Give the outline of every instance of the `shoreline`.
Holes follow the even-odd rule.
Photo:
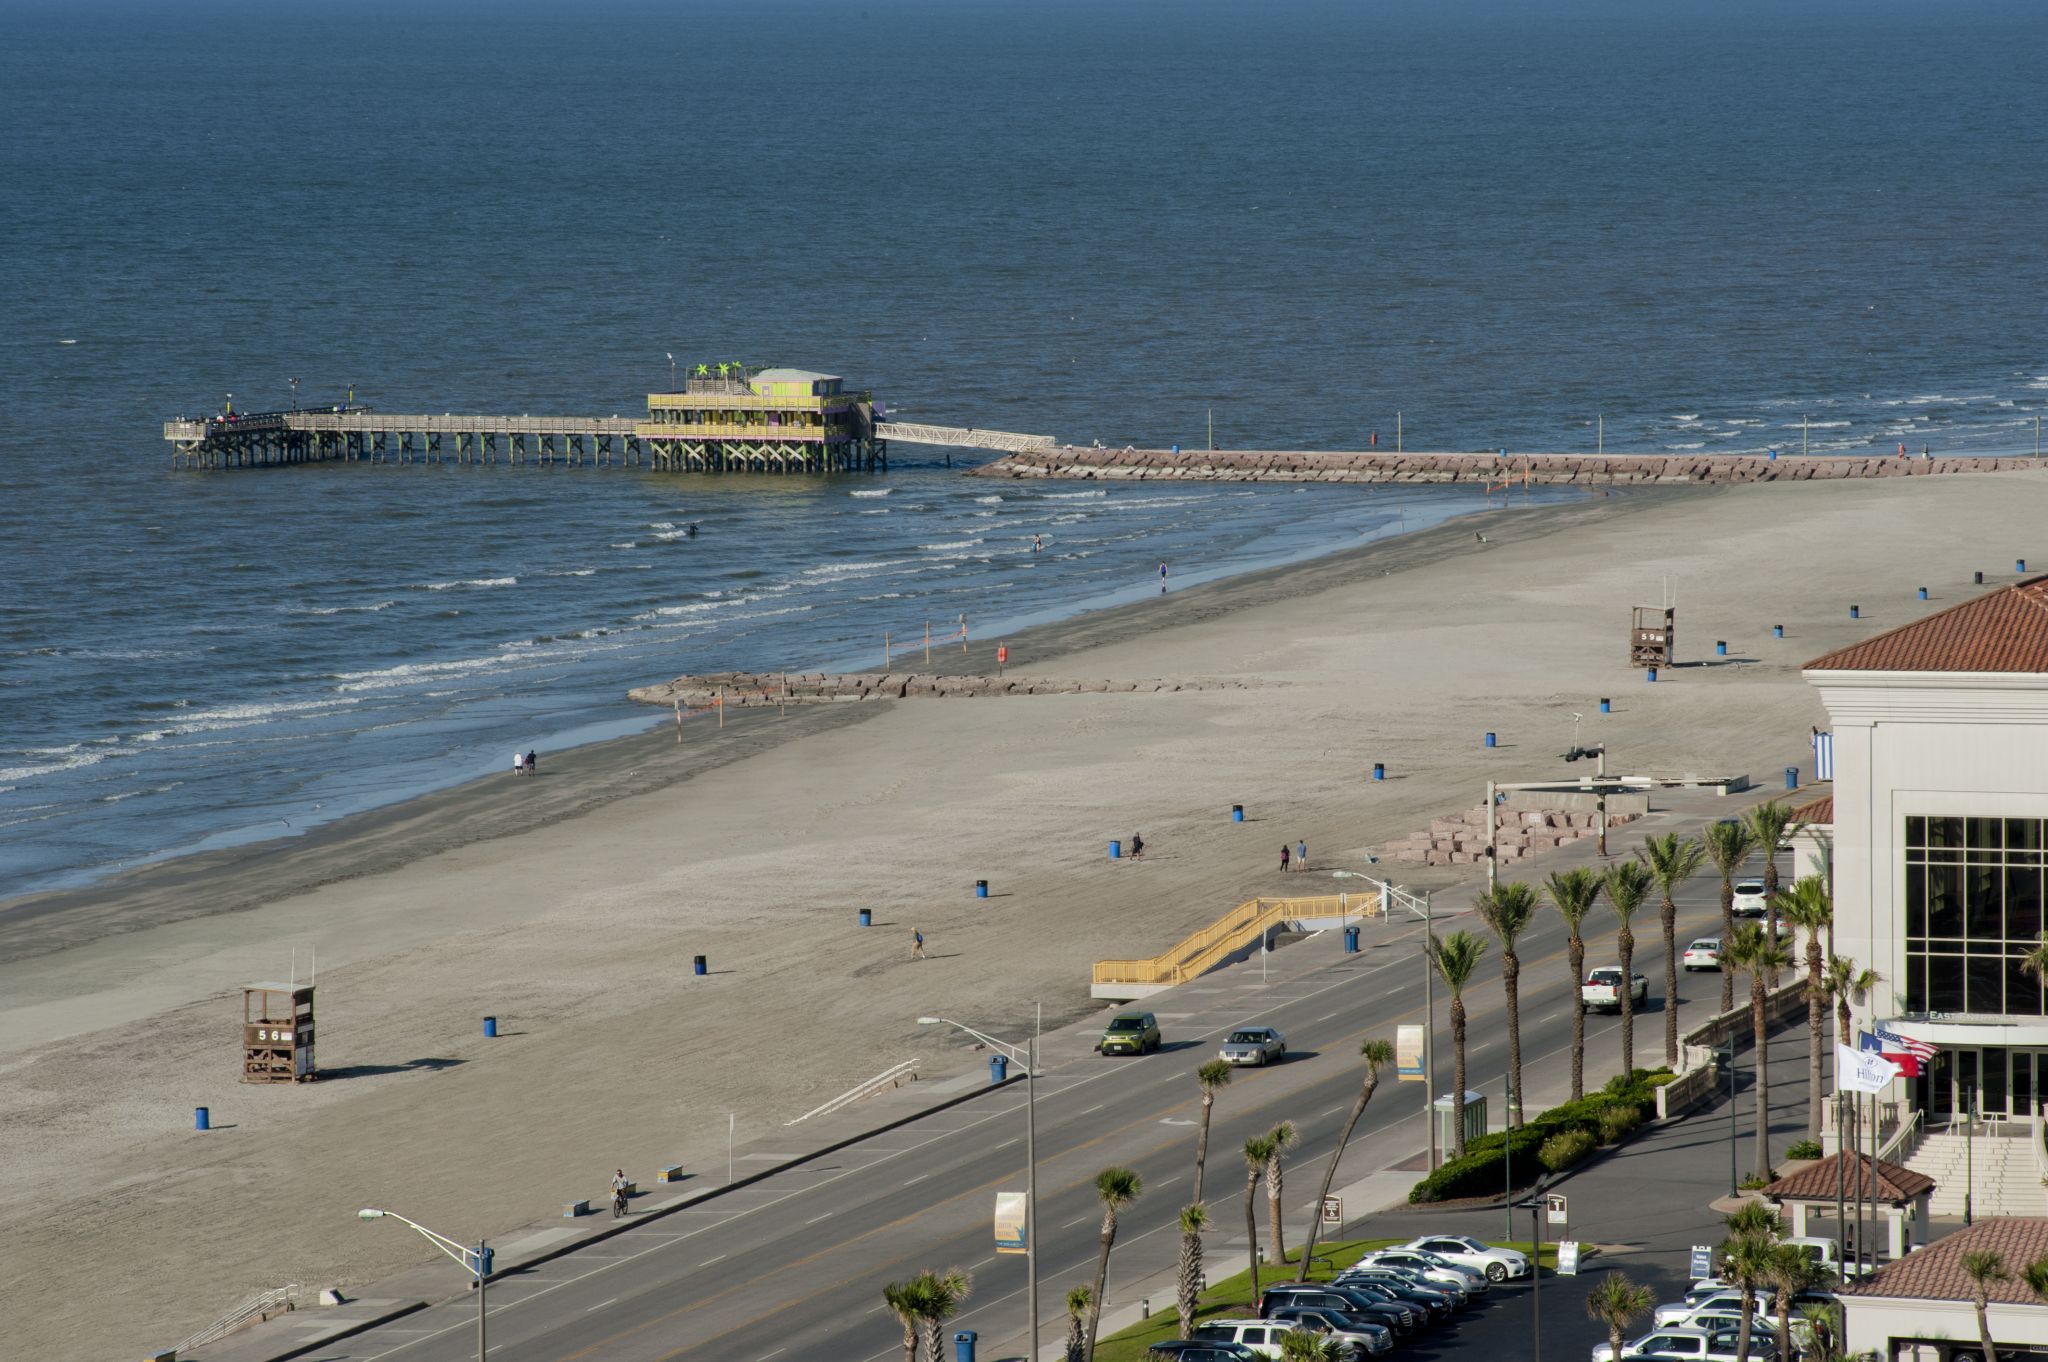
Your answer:
[[[0,901],[0,961],[22,960],[83,946],[111,935],[247,909],[344,880],[384,873],[442,852],[519,835],[535,822],[578,818],[619,800],[658,792],[800,738],[869,719],[883,706],[805,708],[787,717],[750,715],[723,731],[708,723],[691,724],[681,745],[658,713],[622,694],[616,723],[646,717],[650,729],[545,753],[538,776],[512,784],[507,772],[477,777],[319,824],[304,833],[154,860],[71,887],[37,891]],[[1005,635],[1012,671],[1036,675],[1085,650],[1395,571],[1425,566],[1471,543],[1466,524],[1473,515],[1490,516],[1489,538],[1501,542],[1558,532],[1590,513],[1605,518],[1679,490],[1643,488],[1626,497],[1466,511],[1432,526],[1204,581],[1154,597],[1091,609]],[[934,656],[931,672],[943,676],[994,673],[997,641],[994,637]],[[659,676],[633,689],[662,685],[673,678]],[[192,900],[195,889],[209,891],[203,907]]]

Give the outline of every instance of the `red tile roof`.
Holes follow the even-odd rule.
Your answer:
[[[1987,1283],[1986,1298],[1993,1303],[2039,1305],[2040,1301],[2020,1276],[2022,1269],[2048,1253],[2048,1218],[1996,1217],[1967,1228],[1898,1259],[1863,1281],[1839,1287],[1838,1295],[1960,1301],[1972,1300],[1972,1282],[1961,1266],[1963,1255],[1977,1250],[1999,1253],[2009,1275],[2006,1280]]]
[[[1769,1198],[1832,1202],[1838,1193],[1837,1164],[1843,1165],[1841,1185],[1848,1187],[1853,1195],[1860,1171],[1866,1192],[1871,1190],[1871,1164],[1875,1163],[1875,1192],[1877,1199],[1889,1202],[1906,1202],[1936,1186],[1934,1179],[1904,1166],[1881,1160],[1872,1161],[1867,1155],[1846,1156],[1838,1154],[1818,1160],[1765,1187],[1762,1194]]]
[[[2048,576],[2026,580],[1962,603],[1805,663],[1805,670],[2048,673]]]
[[[1792,812],[1795,823],[1806,824],[1833,825],[1833,796],[1829,794],[1798,807]]]

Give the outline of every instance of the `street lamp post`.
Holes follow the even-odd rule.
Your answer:
[[[472,1272],[475,1279],[478,1303],[477,1326],[477,1362],[485,1362],[487,1347],[486,1291],[491,1254],[486,1241],[480,1239],[475,1249],[470,1249],[395,1212],[365,1208],[358,1212],[359,1220],[372,1220],[390,1218],[408,1226],[426,1238],[445,1254]]]
[[[920,1025],[941,1024],[951,1026],[1008,1056],[1012,1062],[1021,1062],[1026,1076],[1026,1144],[1027,1178],[1025,1229],[1025,1254],[1027,1261],[1027,1295],[1029,1358],[1036,1359],[1040,1354],[1036,1211],[1037,1197],[1035,1143],[1035,1082],[1040,1031],[1042,1027],[1042,1002],[1035,1005],[1034,1028],[1031,1040],[1020,1056],[1017,1048],[954,1020],[929,1016],[917,1018]]]
[[[288,379],[292,395],[292,407],[294,411],[298,410],[298,392],[300,380],[296,376]]]
[[[1725,1051],[1728,1070],[1729,1142],[1729,1196],[1738,1194],[1737,1154],[1736,1083],[1735,1042],[1731,1032]]]
[[[671,366],[671,386],[669,392],[677,392],[676,361],[672,352],[665,352],[667,358]]]

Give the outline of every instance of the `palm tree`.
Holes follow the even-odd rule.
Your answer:
[[[1998,1362],[1988,1320],[1988,1290],[1993,1283],[2008,1280],[2010,1275],[2000,1254],[1994,1251],[1978,1250],[1963,1253],[1960,1264],[1971,1283],[1971,1297],[1983,1353],[1982,1362]]]
[[[1068,1333],[1065,1348],[1066,1362],[1082,1362],[1087,1347],[1086,1322],[1093,1298],[1088,1286],[1077,1286],[1070,1289],[1064,1299],[1069,1319]]]
[[[1208,1222],[1206,1208],[1201,1202],[1193,1202],[1183,1208],[1178,1220],[1181,1235],[1180,1252],[1176,1284],[1176,1301],[1180,1324],[1180,1337],[1192,1338],[1199,1302],[1203,1257],[1202,1232]]]
[[[904,1283],[890,1282],[883,1287],[884,1304],[896,1318],[903,1328],[904,1362],[918,1362],[919,1338],[918,1327],[924,1304],[924,1277],[920,1276]]]
[[[1244,1213],[1247,1232],[1247,1244],[1250,1261],[1250,1298],[1255,1306],[1260,1294],[1259,1254],[1255,1213],[1255,1198],[1259,1182],[1273,1155],[1272,1136],[1254,1136],[1244,1142],[1242,1151],[1246,1166],[1246,1180],[1244,1196]]]
[[[1313,1332],[1303,1326],[1298,1325],[1280,1338],[1280,1358],[1285,1362],[1339,1362],[1350,1355],[1350,1350],[1338,1341],[1326,1335]]]
[[[1776,858],[1777,851],[1784,839],[1798,828],[1792,809],[1781,801],[1773,800],[1746,810],[1742,818],[1754,842],[1753,850],[1762,856],[1764,864],[1764,886],[1768,913],[1767,926],[1774,937],[1778,924],[1776,911],[1770,901],[1776,898],[1780,887]]]
[[[1616,941],[1621,977],[1620,996],[1622,1072],[1626,1077],[1634,1072],[1634,1012],[1632,963],[1634,944],[1632,920],[1651,888],[1651,872],[1638,861],[1619,861],[1609,867],[1602,876],[1602,887],[1619,922]]]
[[[1881,977],[1876,971],[1860,967],[1848,957],[1831,956],[1826,969],[1826,988],[1835,1002],[1837,1031],[1836,1039],[1839,1044],[1852,1047],[1851,1034],[1853,1023],[1851,1000],[1858,1000],[1879,982]]]
[[[1804,957],[1807,975],[1807,1003],[1809,1034],[1808,1079],[1808,1138],[1818,1142],[1822,1134],[1823,1106],[1821,1089],[1827,992],[1823,969],[1822,937],[1832,924],[1832,901],[1827,887],[1820,875],[1808,875],[1797,880],[1790,889],[1780,894],[1775,902],[1780,916],[1804,934]]]
[[[1776,971],[1790,966],[1789,953],[1760,926],[1752,924],[1740,928],[1731,940],[1724,942],[1722,956],[1724,969],[1740,969],[1750,974],[1750,995],[1756,1081],[1756,1115],[1757,1177],[1769,1178],[1772,1168],[1769,1149],[1768,1036],[1765,1005],[1768,980]]]
[[[1802,1362],[1843,1362],[1841,1344],[1844,1332],[1840,1306],[1836,1303],[1815,1303],[1802,1306],[1799,1312],[1802,1319],[1807,1325],[1809,1342],[1802,1355]]]
[[[1202,1201],[1203,1177],[1212,1113],[1216,1092],[1231,1081],[1232,1065],[1218,1058],[1203,1064],[1195,1073],[1201,1088],[1201,1106],[1193,1192],[1193,1201]]]
[[[936,1362],[944,1356],[944,1329],[946,1322],[955,1316],[971,1291],[972,1281],[968,1273],[957,1267],[940,1274],[925,1272],[921,1277],[923,1300],[919,1315],[927,1358]]]
[[[1589,1292],[1586,1299],[1587,1314],[1607,1327],[1613,1358],[1622,1358],[1625,1334],[1634,1321],[1650,1311],[1656,1300],[1651,1287],[1635,1283],[1621,1271],[1609,1271]]]
[[[1502,972],[1508,1031],[1508,1084],[1510,1100],[1504,1119],[1509,1127],[1521,1126],[1522,1083],[1519,1020],[1519,960],[1516,944],[1533,919],[1537,904],[1536,890],[1523,882],[1502,882],[1479,894],[1474,907],[1502,945]]]
[[[2048,931],[2043,931],[2036,945],[2019,961],[2021,969],[2039,981],[2048,981]]]
[[[1752,1234],[1739,1234],[1724,1242],[1721,1249],[1720,1276],[1743,1292],[1743,1304],[1739,1309],[1737,1362],[1748,1362],[1753,1317],[1752,1302],[1767,1281],[1774,1266],[1777,1247],[1770,1237]]]
[[[1365,1063],[1365,1071],[1360,1087],[1326,1168],[1318,1196],[1311,1205],[1308,1226],[1296,1281],[1305,1282],[1320,1230],[1321,1208],[1327,1201],[1338,1164],[1359,1121],[1375,1094],[1381,1069],[1394,1059],[1393,1046],[1385,1039],[1366,1039],[1360,1043],[1359,1052]]]
[[[2030,1291],[2043,1303],[2048,1303],[2048,1255],[2034,1259],[2021,1270],[2021,1279]]]
[[[1568,930],[1568,959],[1571,976],[1570,996],[1573,1027],[1572,1048],[1571,1100],[1577,1101],[1583,1098],[1585,1013],[1580,986],[1585,978],[1585,947],[1581,929],[1600,892],[1599,874],[1587,866],[1553,873],[1546,882],[1545,893],[1564,919]]]
[[[1723,1217],[1730,1238],[1758,1237],[1774,1242],[1785,1233],[1785,1221],[1766,1203],[1759,1201],[1745,1201],[1737,1210]]]
[[[1675,1071],[1679,1063],[1678,978],[1678,956],[1675,940],[1676,909],[1674,891],[1698,872],[1706,857],[1706,848],[1698,841],[1673,832],[1649,838],[1637,854],[1651,873],[1661,894],[1661,927],[1665,954],[1664,975],[1665,1064]]]
[[[1486,942],[1465,930],[1459,929],[1442,938],[1430,937],[1429,958],[1450,992],[1450,1018],[1454,1051],[1454,1157],[1462,1157],[1466,1145],[1463,1116],[1467,1078],[1466,1051],[1466,1013],[1462,994],[1484,952]]]
[[[1086,1343],[1082,1362],[1093,1362],[1102,1303],[1105,1296],[1109,1258],[1117,1233],[1119,1212],[1142,1193],[1142,1183],[1139,1175],[1128,1167],[1113,1166],[1100,1171],[1095,1180],[1095,1188],[1104,1211],[1100,1232],[1100,1251],[1088,1314]]]
[[[1766,1280],[1773,1291],[1777,1325],[1778,1357],[1788,1359],[1794,1355],[1791,1336],[1792,1303],[1797,1294],[1833,1280],[1833,1273],[1821,1267],[1802,1245],[1781,1244],[1774,1247]]]
[[[1734,820],[1723,820],[1707,826],[1704,839],[1708,855],[1721,875],[1722,939],[1724,943],[1733,937],[1735,929],[1733,914],[1733,888],[1735,875],[1747,860],[1754,846],[1752,835],[1744,823]],[[1725,967],[1721,972],[1722,984],[1720,1011],[1725,1014],[1733,1009],[1733,976]]]
[[[1284,1271],[1285,1258],[1282,1207],[1283,1157],[1298,1143],[1299,1134],[1293,1123],[1283,1120],[1272,1128],[1268,1135],[1272,1148],[1265,1174],[1272,1261]]]

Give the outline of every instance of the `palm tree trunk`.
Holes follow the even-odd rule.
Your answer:
[[[1836,1008],[1836,1043],[1852,1048],[1858,1048],[1849,1041],[1853,1022],[1851,1008],[1846,995],[1837,999]]]
[[[910,1316],[901,1317],[904,1333],[903,1343],[904,1355],[904,1362],[918,1362],[919,1343],[915,1319]]]
[[[1997,1357],[1988,1320],[1985,1296],[1980,1292],[1973,1303],[1983,1352],[1984,1362],[1997,1362]]]
[[[1201,1202],[1207,1144],[1209,1140],[1211,1112],[1214,1104],[1213,1091],[1205,1089],[1202,1100],[1200,1125],[1196,1155],[1192,1201]]]
[[[1808,1138],[1817,1142],[1821,1139],[1823,1120],[1823,1058],[1825,1019],[1824,994],[1821,971],[1822,967],[1818,942],[1810,939],[1807,948],[1809,1048],[1808,1067],[1809,1091]]]
[[[1467,1078],[1466,1051],[1466,1015],[1462,999],[1454,996],[1449,1007],[1454,1050],[1453,1157],[1462,1157],[1466,1150],[1464,1113]]]
[[[1572,977],[1570,993],[1572,1014],[1571,1099],[1577,1101],[1583,1098],[1585,1031],[1585,1011],[1580,987],[1584,980],[1585,954],[1583,941],[1575,930],[1569,939],[1568,948]]]
[[[1255,1211],[1255,1196],[1259,1177],[1258,1170],[1248,1169],[1244,1198],[1244,1209],[1247,1232],[1247,1248],[1249,1259],[1251,1309],[1256,1310],[1260,1292],[1259,1258]]]
[[[1319,1235],[1322,1207],[1328,1198],[1338,1164],[1354,1131],[1373,1095],[1377,1084],[1377,1069],[1370,1069],[1354,1102],[1329,1161],[1316,1198],[1310,1208],[1309,1220],[1296,1281],[1306,1282],[1310,1263]]]
[[[943,1362],[944,1352],[944,1320],[933,1317],[926,1317],[922,1322],[922,1326],[926,1356],[934,1362]]]
[[[1777,1336],[1778,1356],[1783,1359],[1790,1359],[1794,1355],[1791,1343],[1790,1332],[1791,1295],[1789,1291],[1781,1289],[1776,1293],[1776,1302],[1778,1323]]]
[[[1769,1145],[1769,1059],[1765,1004],[1766,977],[1760,971],[1752,974],[1751,1002],[1756,1080],[1756,1176],[1769,1179],[1772,1169]]]
[[[1634,1071],[1634,1019],[1632,959],[1634,940],[1632,931],[1624,925],[1618,934],[1617,943],[1621,971],[1620,997],[1622,1062],[1621,1073],[1630,1077]]]
[[[1665,1065],[1675,1072],[1679,1063],[1678,963],[1675,945],[1675,904],[1667,892],[1664,897],[1661,914],[1661,923],[1665,956],[1664,971],[1665,993],[1664,1000]]]
[[[1199,1302],[1199,1285],[1202,1273],[1203,1249],[1200,1231],[1183,1231],[1177,1281],[1176,1301],[1182,1338],[1192,1338]]]
[[[1520,1127],[1523,1099],[1521,1053],[1521,1039],[1519,1031],[1519,959],[1515,952],[1503,950],[1503,983],[1507,1016],[1508,1038],[1508,1085],[1512,1094],[1503,1118],[1508,1127]]]
[[[1282,1184],[1283,1172],[1281,1155],[1277,1150],[1269,1162],[1266,1181],[1266,1191],[1272,1263],[1283,1272],[1286,1259],[1282,1210],[1283,1188]]]
[[[1738,1310],[1738,1335],[1736,1355],[1737,1362],[1749,1362],[1750,1352],[1752,1311],[1746,1308]],[[1619,1357],[1619,1349],[1614,1356]]]
[[[1722,929],[1721,941],[1724,954],[1734,937],[1735,925],[1732,908],[1733,898],[1733,876],[1723,874],[1721,895]],[[1724,963],[1720,967],[1721,979],[1721,991],[1720,1012],[1724,1014],[1732,1011],[1734,982],[1732,970]]]
[[[1100,1232],[1100,1250],[1093,1291],[1088,1310],[1086,1341],[1083,1353],[1083,1362],[1093,1362],[1102,1307],[1105,1297],[1108,1263],[1117,1232],[1117,1217],[1114,1208],[1106,1209]],[[936,1358],[931,1362],[942,1362]]]

